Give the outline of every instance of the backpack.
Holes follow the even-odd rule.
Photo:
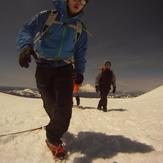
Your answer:
[[[71,24],[67,24],[63,22],[59,21],[56,20],[57,14],[58,16],[58,11],[56,10],[50,10],[48,14],[49,14],[47,19],[42,29],[42,31],[38,32],[35,37],[34,41],[34,45],[35,44],[48,32],[49,28],[52,24],[63,24],[69,27],[74,29],[75,31],[76,29],[76,34],[75,39],[76,43],[78,41],[82,32],[82,30],[85,30],[86,32],[86,29],[83,23],[81,21],[77,21],[77,24],[75,25]],[[84,29],[83,27],[84,26]]]

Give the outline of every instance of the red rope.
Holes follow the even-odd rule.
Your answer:
[[[32,132],[38,130],[44,129],[46,126],[42,126],[44,127],[40,127],[27,130],[17,132],[4,134],[0,135],[0,137],[2,137],[14,135],[20,134],[28,132]]]

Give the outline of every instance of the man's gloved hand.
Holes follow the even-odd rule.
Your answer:
[[[75,73],[73,77],[74,78],[74,82],[77,84],[81,85],[83,83],[84,77],[83,75],[79,73]]]
[[[113,89],[112,93],[115,93],[116,91],[116,86],[114,86]]]
[[[19,63],[21,67],[22,67],[28,68],[29,66],[30,61],[31,63],[31,54],[36,60],[37,58],[37,56],[35,52],[32,47],[28,47],[24,49],[22,53],[19,54]]]
[[[99,86],[97,84],[95,87],[97,94],[99,91]]]

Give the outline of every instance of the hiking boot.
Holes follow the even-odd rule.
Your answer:
[[[46,143],[51,152],[52,152],[54,159],[62,160],[66,158],[67,154],[67,153],[64,148],[61,142],[61,144],[54,144],[50,143],[47,139],[46,142]]]
[[[107,107],[103,107],[103,111],[106,112],[107,112]]]
[[[99,104],[97,108],[98,110],[102,110],[101,106]]]

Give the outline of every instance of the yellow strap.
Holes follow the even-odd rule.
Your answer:
[[[82,31],[82,30],[88,33],[89,35],[89,36],[93,37],[92,33],[91,33],[87,30],[83,28],[82,27],[81,23],[79,22],[78,21],[77,25],[70,24],[66,24],[67,26],[74,29],[75,30],[77,30],[77,33],[81,33]],[[63,25],[64,23],[60,21],[53,21],[53,24],[58,24]]]
[[[58,14],[57,12],[54,13],[53,9],[48,17],[47,22],[46,20],[46,25],[51,26],[54,22],[55,21]]]
[[[53,24],[58,24],[63,25],[64,23],[60,21],[56,21],[56,16],[57,18],[58,13],[53,10],[52,10],[48,17],[48,18],[45,24],[46,26],[47,24],[48,28]],[[92,34],[88,31],[86,29],[82,28],[82,24],[79,22],[77,22],[77,25],[69,24],[65,24],[69,27],[72,28],[78,32],[76,33],[81,33],[83,29],[86,33],[87,32],[92,38]],[[34,42],[35,43],[40,40],[41,37],[45,34],[47,30],[43,32],[38,32],[35,37]]]

